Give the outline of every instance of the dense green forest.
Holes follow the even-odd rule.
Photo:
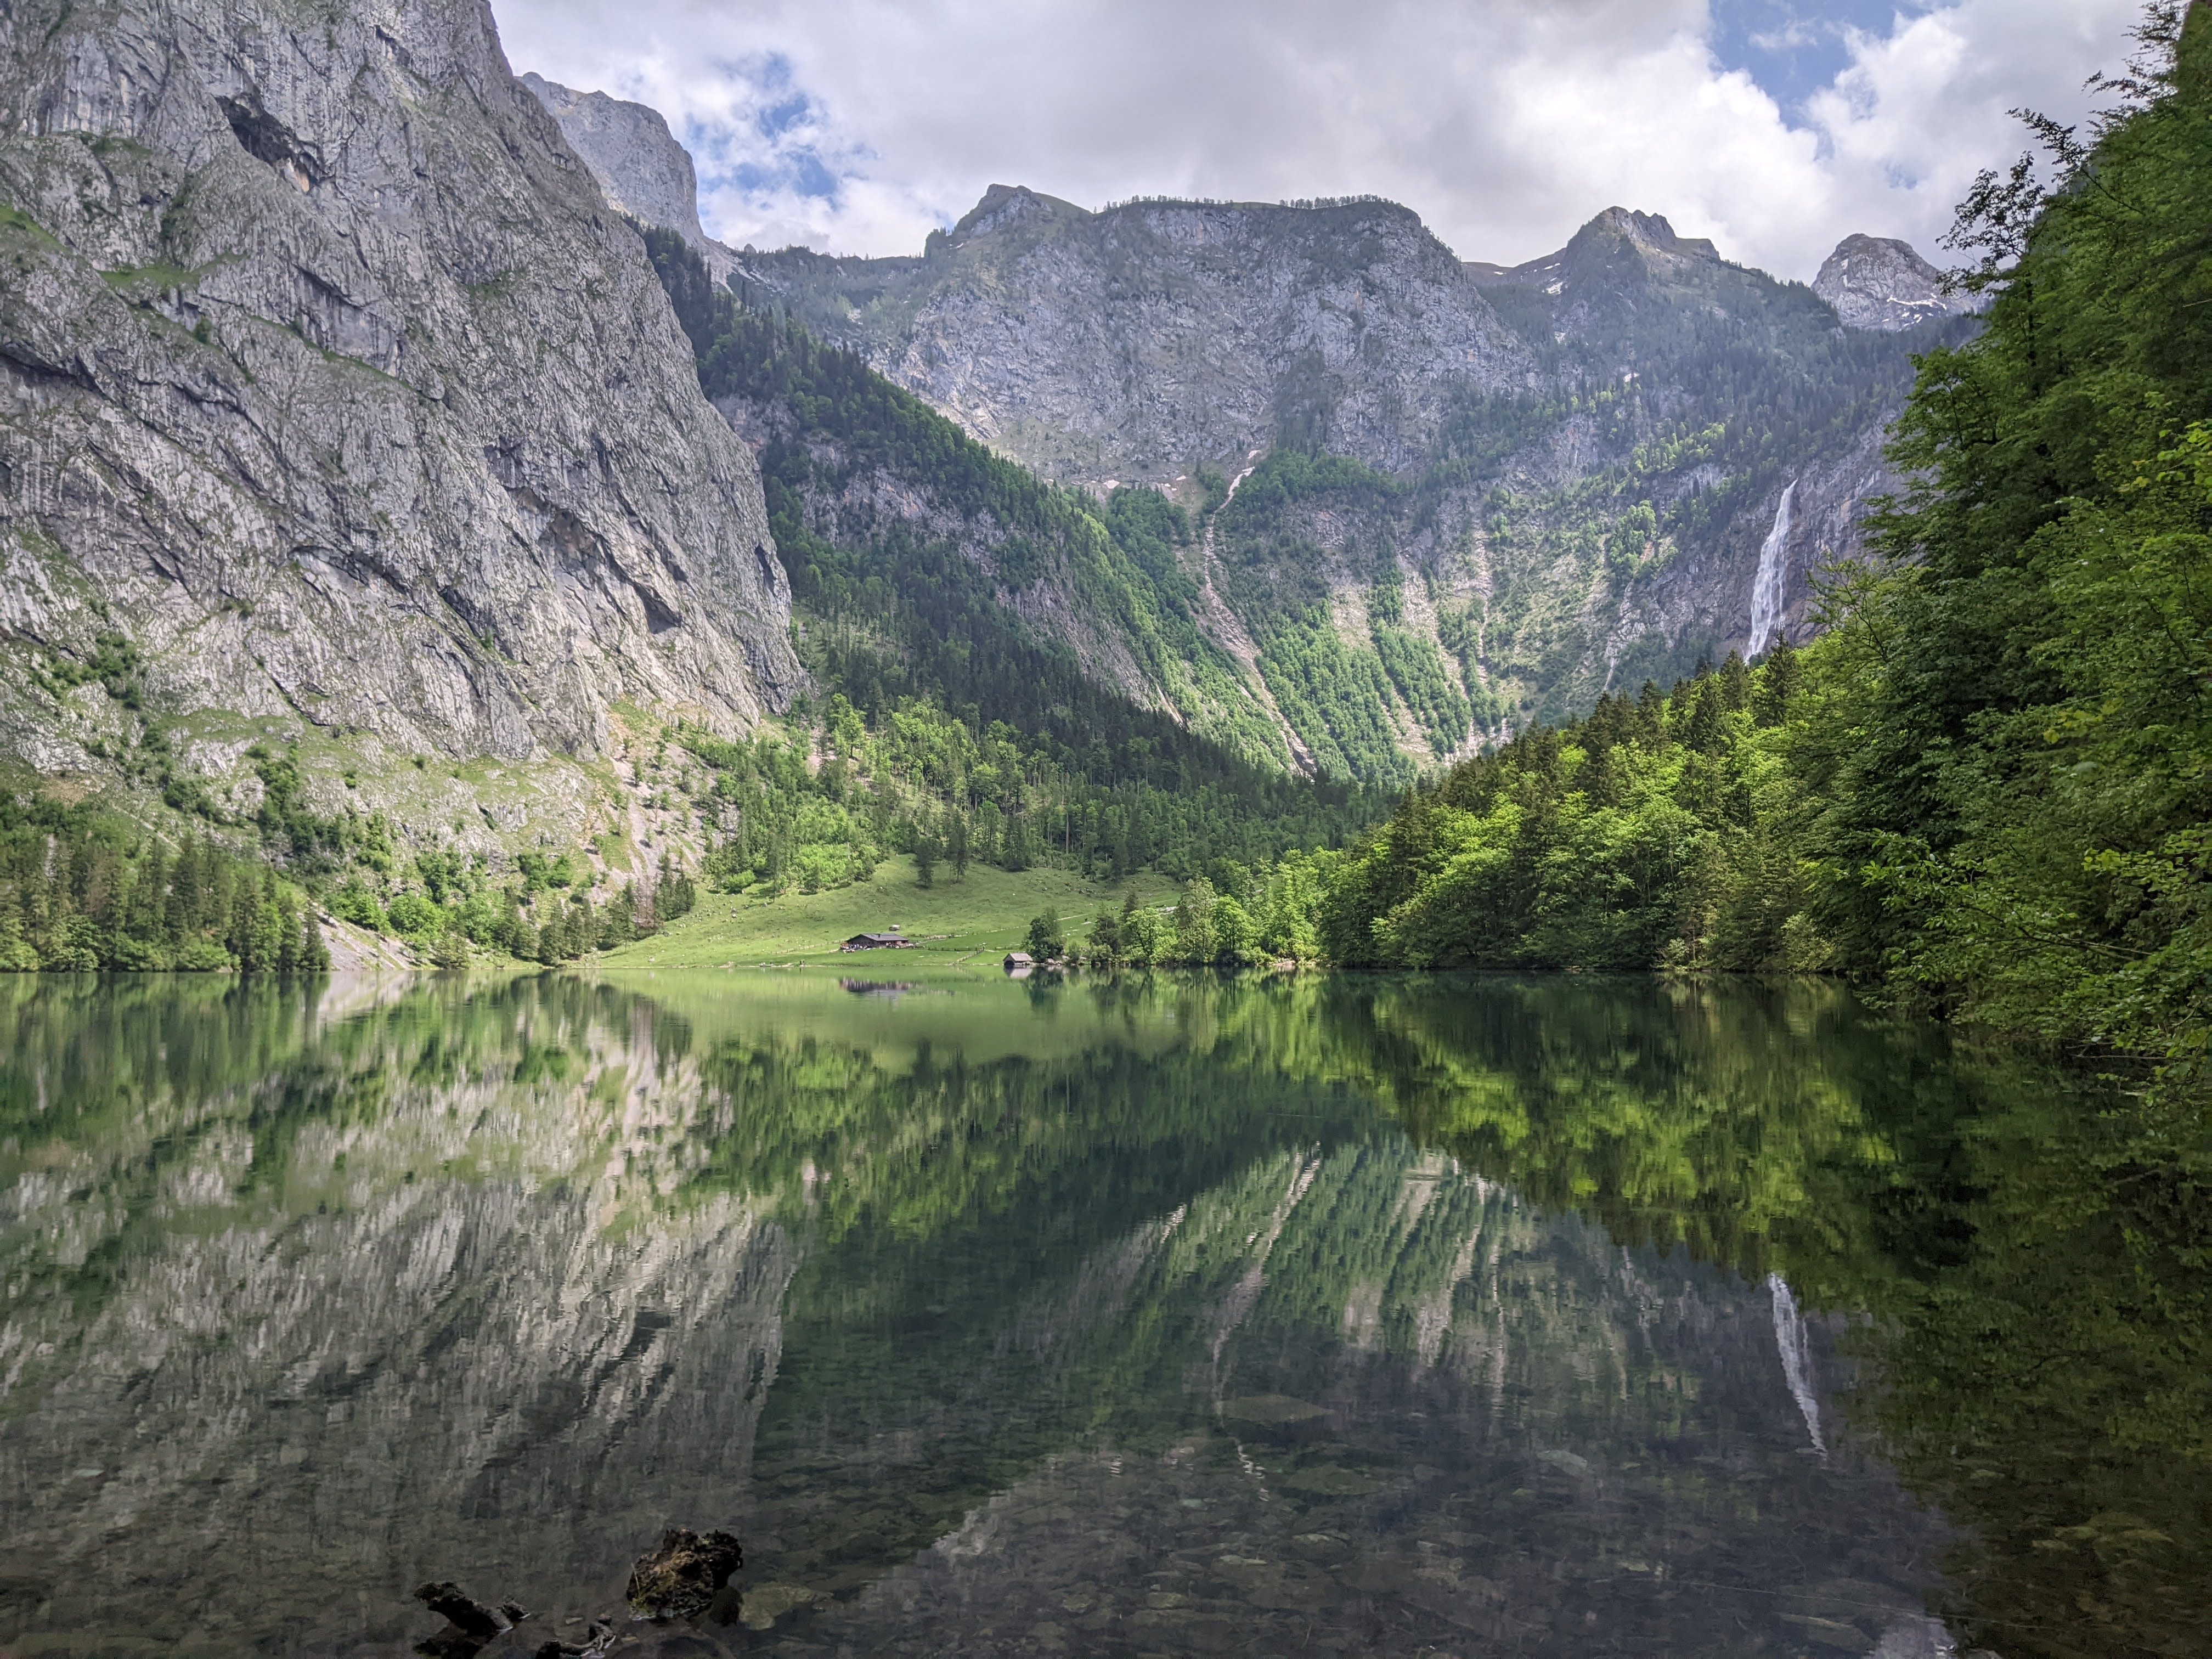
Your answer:
[[[26,805],[0,793],[0,971],[202,970],[319,971],[330,964],[311,902],[267,866],[240,859],[204,841],[186,841],[172,852],[155,841],[127,837],[91,811],[40,799]]]
[[[1048,483],[986,448],[926,404],[779,312],[748,309],[708,281],[696,252],[672,234],[647,229],[647,244],[698,356],[702,388],[714,399],[739,398],[760,411],[773,431],[760,456],[772,527],[793,581],[803,658],[827,696],[793,712],[805,736],[726,744],[692,733],[688,748],[714,775],[705,787],[738,820],[708,862],[718,886],[817,889],[865,878],[886,852],[908,852],[956,877],[971,858],[1014,870],[1048,861],[1111,879],[1149,866],[1182,880],[1224,860],[1247,865],[1298,847],[1340,842],[1374,817],[1382,799],[1344,782],[1305,783],[1287,775],[1272,736],[1255,723],[1208,733],[1100,685],[1069,649],[1029,635],[999,599],[1053,570],[1067,577],[1091,614],[1111,617],[1156,684],[1188,683],[1196,707],[1236,707],[1228,670],[1191,619],[1195,590],[1176,558],[1195,534],[1186,513],[1154,490],[1117,489],[1105,501]],[[846,527],[817,508],[875,471],[915,488],[974,530],[988,563],[900,520]],[[810,743],[830,763],[808,764]]]
[[[264,787],[256,817],[244,823],[215,813],[201,833],[172,839],[98,805],[0,793],[0,971],[324,971],[331,961],[316,912],[402,940],[438,966],[466,966],[471,949],[554,965],[651,933],[694,907],[698,889],[691,873],[665,855],[651,883],[624,880],[595,865],[589,850],[520,853],[506,872],[445,844],[414,848],[384,813],[318,815],[303,804],[298,765],[289,754],[258,749],[252,755]],[[257,832],[245,851],[236,845],[242,830]]]
[[[1913,485],[1878,524],[1882,563],[1838,581],[1826,595],[1827,630],[1808,648],[1601,704],[1588,718],[1534,732],[1412,793],[1333,884],[1320,921],[1322,949],[1342,963],[1833,970],[2003,1028],[2148,1055],[2200,1077],[2212,1020],[2212,26],[2154,12],[2145,37],[2156,64],[2115,87],[2125,100],[2087,142],[2051,128],[2048,193],[2031,163],[1979,185],[1954,234],[1995,297],[1982,333],[1925,356],[1893,453]]]

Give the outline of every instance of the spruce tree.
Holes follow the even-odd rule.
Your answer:
[[[1737,651],[1731,650],[1720,672],[1719,678],[1723,690],[1723,703],[1726,713],[1741,713],[1748,708],[1751,692],[1751,677],[1744,659]]]
[[[1755,722],[1763,728],[1782,726],[1788,718],[1790,704],[1801,684],[1803,671],[1801,657],[1787,640],[1780,640],[1765,659],[1755,678],[1752,705]]]

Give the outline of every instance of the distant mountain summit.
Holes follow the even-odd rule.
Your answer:
[[[955,224],[947,239],[955,242],[997,232],[1025,219],[1089,216],[1086,210],[1071,203],[1022,187],[993,183],[975,205]]]
[[[1979,307],[1974,295],[1945,290],[1942,273],[1902,240],[1854,234],[1840,242],[1823,264],[1812,285],[1814,292],[1830,305],[1846,327],[1888,332],[1902,331],[1934,318],[1969,314]]]
[[[1719,251],[1709,239],[1680,237],[1665,216],[1615,207],[1602,211],[1581,228],[1565,249],[1511,268],[1475,260],[1467,262],[1467,270],[1480,287],[1523,286],[1560,296],[1574,284],[1619,276],[1625,260],[1655,274],[1680,275],[1691,266],[1722,264]]]
[[[1315,205],[1143,200],[1093,211],[1024,187],[998,184],[918,258],[839,258],[793,248],[744,259],[744,277],[787,304],[819,336],[848,346],[1000,451],[1058,480],[1169,482],[1201,461],[1227,464],[1276,444],[1288,424],[1345,454],[1392,470],[1414,463],[1431,446],[1453,399],[1468,387],[1498,392],[1526,379],[1527,356],[1451,252],[1409,209],[1371,198]]]
[[[529,71],[518,77],[555,119],[569,146],[586,166],[611,206],[644,224],[676,232],[701,253],[717,279],[726,276],[736,262],[729,250],[707,235],[698,216],[695,163],[659,112],[647,105],[616,99],[603,92],[579,92]]]

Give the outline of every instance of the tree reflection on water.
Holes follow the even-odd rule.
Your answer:
[[[1868,1012],[1837,987],[1555,978],[1133,978],[853,997],[836,983],[672,976],[638,988],[553,976],[386,986],[146,978],[0,981],[0,1465],[9,1472],[0,1626],[231,1651],[370,1650],[402,1635],[413,1582],[474,1573],[478,1593],[587,1605],[665,1523],[736,1526],[796,1624],[857,1643],[991,1616],[1085,1640],[1201,1650],[1223,1630],[1389,1645],[1430,1636],[1570,1652],[1591,1638],[1872,1647],[1927,1588],[1958,1638],[2009,1656],[2204,1652],[2212,1393],[2203,1166],[2170,1123],[2025,1059]],[[154,1581],[108,1549],[110,1538],[204,1566]],[[1950,1522],[1948,1543],[1895,1495],[1894,1478]]]

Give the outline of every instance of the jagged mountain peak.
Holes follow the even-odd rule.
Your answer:
[[[1832,307],[1846,327],[1894,332],[1933,318],[1966,314],[1978,308],[1976,296],[1945,289],[1943,274],[1904,240],[1855,234],[1842,240],[1823,264],[1812,285],[1813,291]]]
[[[517,77],[553,118],[571,149],[583,163],[611,206],[645,225],[676,232],[701,253],[712,276],[719,282],[736,268],[736,255],[706,234],[698,215],[695,163],[659,112],[646,105],[615,98],[602,91],[582,92],[550,81],[533,71]]]
[[[1623,240],[1648,253],[1718,260],[1720,256],[1715,245],[1708,239],[1679,236],[1666,216],[1613,206],[1598,214],[1579,230],[1569,246],[1601,238]]]
[[[1019,222],[1041,221],[1063,216],[1090,217],[1086,210],[1071,203],[1023,186],[994,183],[989,185],[976,204],[956,223],[950,235],[956,240],[988,234]]]
[[[696,170],[689,154],[675,138],[663,115],[648,106],[614,98],[600,91],[581,92],[552,82],[532,71],[518,77],[548,110],[612,206],[651,226],[676,231],[696,246],[708,240],[697,215]]]
[[[1681,237],[1664,216],[1613,206],[1595,216],[1560,250],[1512,267],[1468,260],[1465,267],[1479,286],[1535,288],[1556,296],[1599,272],[1620,270],[1625,262],[1654,274],[1677,276],[1726,264],[1710,239]]]

